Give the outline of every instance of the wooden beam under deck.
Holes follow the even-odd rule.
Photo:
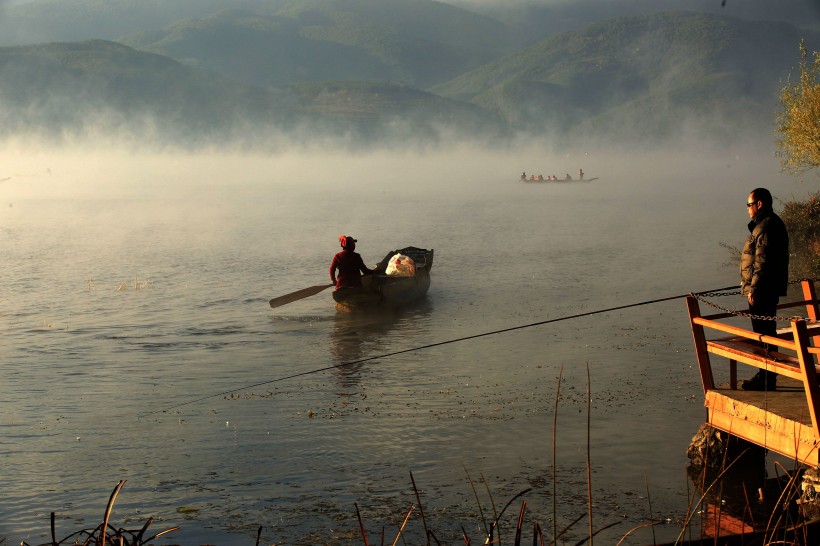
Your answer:
[[[803,383],[781,376],[778,382],[777,390],[768,392],[735,390],[725,385],[706,392],[705,403],[708,410],[708,421],[713,426],[768,449],[811,466],[820,466],[820,442],[815,433]]]

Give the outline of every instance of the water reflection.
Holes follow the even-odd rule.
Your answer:
[[[390,342],[403,339],[417,339],[416,335],[426,327],[424,323],[432,311],[432,302],[426,298],[412,304],[399,307],[382,307],[376,306],[370,309],[355,311],[336,311],[329,345],[338,383],[344,390],[355,387],[360,381],[363,368],[369,364],[368,358],[412,348],[397,346]]]
[[[756,446],[748,446],[731,466],[729,461],[724,460],[722,465],[690,465],[687,469],[687,474],[694,491],[695,502],[692,507],[700,522],[702,534],[707,537],[716,537],[748,533],[774,528],[797,521],[797,503],[788,498],[799,494],[786,468],[779,467],[784,471],[773,477],[766,476],[766,451]]]

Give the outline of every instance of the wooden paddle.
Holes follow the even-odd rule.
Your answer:
[[[310,287],[299,290],[270,300],[269,303],[272,308],[279,307],[314,295],[334,285],[335,284],[324,284]]]

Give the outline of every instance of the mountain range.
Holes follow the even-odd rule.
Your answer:
[[[811,51],[820,48],[820,36],[812,19],[758,20],[702,11],[668,11],[602,19],[538,38],[531,16],[526,25],[518,18],[427,0],[32,0],[3,8],[0,31],[0,134],[6,138],[23,133],[58,139],[66,135],[115,134],[195,146],[230,140],[252,145],[328,139],[359,146],[412,143],[428,145],[454,138],[509,143],[514,138],[550,138],[567,143],[658,145],[692,139],[730,143],[750,138],[771,139],[779,91],[798,65],[801,39]]]

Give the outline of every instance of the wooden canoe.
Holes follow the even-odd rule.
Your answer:
[[[350,309],[371,307],[377,305],[389,305],[394,306],[408,303],[419,299],[426,295],[430,286],[430,273],[433,263],[434,251],[410,246],[388,252],[383,260],[376,267],[376,273],[364,276],[362,280],[363,287],[341,289],[333,291],[333,297],[338,309],[346,310]],[[391,257],[397,253],[410,257],[415,263],[415,275],[409,277],[395,276],[384,274]]]

